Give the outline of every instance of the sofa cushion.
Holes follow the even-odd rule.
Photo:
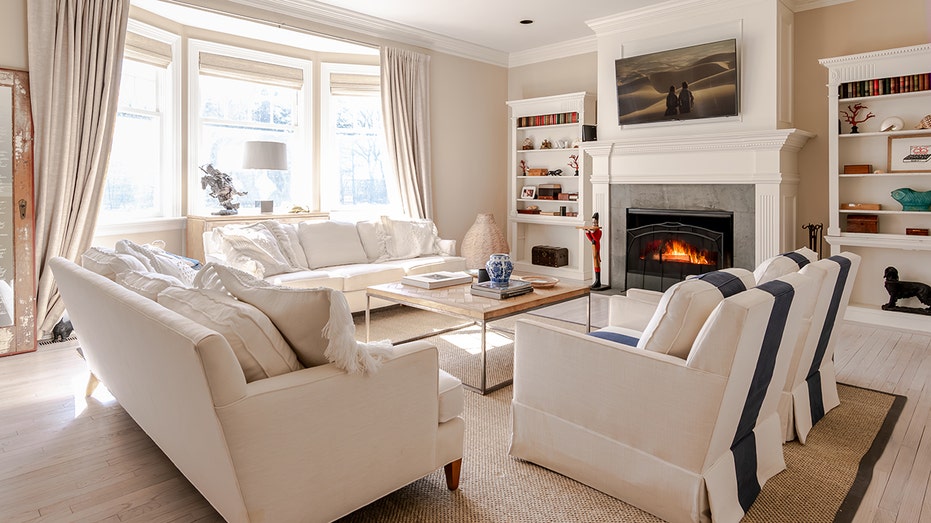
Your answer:
[[[310,221],[298,223],[298,236],[307,260],[308,268],[313,269],[337,265],[363,263],[367,263],[368,259],[364,250],[355,224],[351,223],[328,220],[314,222]]]
[[[364,250],[367,256],[368,262],[373,263],[384,261],[388,259],[387,236],[383,225],[381,219],[371,220],[361,221],[356,224],[357,231]]]
[[[157,294],[171,286],[186,287],[181,281],[172,276],[153,272],[137,271],[124,271],[116,275],[115,281],[124,287],[133,291],[153,301],[157,301]]]
[[[291,346],[301,363],[309,367],[328,363],[332,363],[348,372],[373,372],[379,367],[382,360],[390,354],[390,343],[372,344],[358,343],[355,339],[355,328],[348,304],[341,292],[324,288],[310,289],[276,286],[238,270],[219,265],[215,267],[226,288],[236,297],[257,307],[267,315]]]
[[[343,278],[343,291],[348,292],[360,290],[364,290],[367,286],[382,284],[400,280],[406,274],[402,268],[383,264],[361,264],[357,264],[328,267],[327,272],[333,276]]]
[[[261,222],[274,236],[282,253],[293,267],[305,269],[309,268],[305,254],[299,240],[297,224],[284,224],[274,220],[267,220]]]
[[[230,225],[214,229],[213,234],[219,238],[219,244],[228,265],[248,272],[259,278],[298,270],[298,267],[293,267],[282,252],[274,235],[262,222],[244,226]]]
[[[114,249],[110,249],[101,247],[91,247],[82,254],[81,264],[84,268],[108,278],[114,280],[118,273],[131,270],[136,271],[144,271],[149,270],[137,259],[131,255],[117,253]]]
[[[462,413],[464,404],[464,394],[461,380],[440,369],[438,386],[439,406],[438,418],[440,423],[448,421],[458,416]]]
[[[236,299],[223,292],[207,290],[170,287],[158,294],[157,301],[164,306],[223,335],[229,343],[241,366],[247,382],[287,373],[302,368],[297,357],[268,317],[254,306]]]
[[[640,337],[642,333],[628,328],[617,326],[608,326],[588,333],[591,336],[634,347],[638,345]]]
[[[780,254],[769,258],[761,263],[754,271],[754,275],[757,285],[771,281],[790,273],[796,272],[809,263],[817,261],[818,257],[817,253],[807,247],[803,247],[794,251]]]
[[[274,285],[279,285],[298,288],[315,288],[324,287],[336,290],[343,290],[343,278],[332,274],[326,270],[304,270],[291,273],[285,273],[268,277],[264,280]]]
[[[739,268],[730,268],[704,274],[686,279],[671,286],[663,295],[653,316],[641,336],[637,347],[686,359],[694,341],[702,326],[718,303],[725,298],[754,286],[755,280],[751,271]]]
[[[439,239],[435,224],[431,220],[413,219],[405,219],[382,217],[382,222],[387,238],[387,245],[388,259],[406,259],[426,255],[436,254],[438,250],[437,243]]]
[[[385,261],[379,264],[388,267],[399,267],[403,269],[406,275],[424,274],[432,272],[445,271],[466,271],[465,258],[452,256],[426,255],[409,259]]]

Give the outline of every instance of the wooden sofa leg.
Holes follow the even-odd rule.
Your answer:
[[[448,489],[452,491],[457,489],[459,485],[460,473],[462,460],[461,458],[457,460],[447,464],[444,467],[445,476]]]
[[[96,389],[99,383],[98,379],[92,371],[89,375],[88,381],[86,387],[85,396],[90,397]]]

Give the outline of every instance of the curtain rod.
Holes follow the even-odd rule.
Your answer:
[[[380,49],[380,45],[357,41],[349,38],[311,30],[281,22],[275,22],[268,20],[238,13],[233,13],[216,8],[198,5],[193,5],[189,2],[185,0],[159,0],[163,2],[174,4],[180,6],[203,11],[273,27],[297,32],[313,36],[327,38],[355,45],[376,49]]]

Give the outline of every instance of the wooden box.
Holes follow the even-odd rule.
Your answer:
[[[864,214],[862,215],[848,215],[846,222],[846,232],[859,233],[878,233],[878,215],[872,215]]]
[[[527,175],[530,176],[545,176],[548,174],[548,170],[544,168],[532,168],[527,170]]]
[[[841,203],[841,210],[881,210],[881,204],[875,203]]]
[[[848,164],[844,166],[844,174],[869,174],[873,172],[872,165],[868,164]]]
[[[540,184],[537,189],[537,199],[546,200],[555,200],[561,192],[561,184]]]
[[[532,264],[553,267],[559,267],[568,265],[568,249],[564,247],[557,247],[551,246],[539,245],[532,247],[532,255],[531,260]]]
[[[929,235],[929,228],[906,228],[905,233],[906,235],[925,236]]]

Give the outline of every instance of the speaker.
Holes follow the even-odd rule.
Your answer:
[[[592,141],[597,141],[596,132],[596,125],[583,125],[582,128],[583,135],[582,138],[583,142]]]

